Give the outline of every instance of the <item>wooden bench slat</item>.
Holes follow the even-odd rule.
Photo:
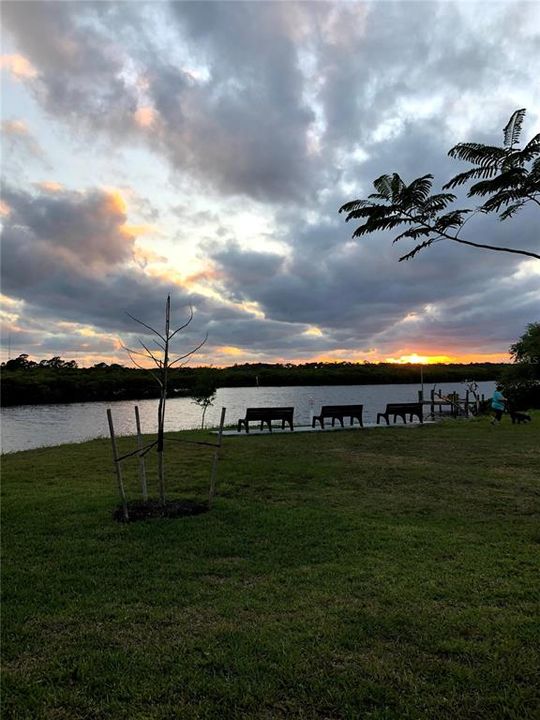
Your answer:
[[[389,425],[389,416],[394,415],[394,423],[396,423],[398,416],[402,418],[404,423],[407,424],[406,415],[409,414],[409,422],[412,422],[413,416],[417,416],[421,424],[423,424],[423,403],[414,402],[410,403],[388,403],[385,412],[381,413],[378,413],[376,422],[379,423],[381,417],[385,419],[387,425]]]
[[[318,421],[321,425],[321,429],[324,429],[324,421],[326,417],[332,420],[332,427],[336,426],[334,421],[338,420],[343,428],[344,426],[343,421],[345,417],[350,417],[350,425],[352,426],[355,418],[357,419],[361,427],[363,427],[362,412],[363,414],[363,405],[360,404],[356,405],[346,404],[348,405],[330,405],[322,406],[320,414],[313,417],[312,422],[313,429]]]
[[[249,433],[249,421],[257,421],[261,423],[260,427],[261,431],[266,423],[271,433],[272,430],[272,421],[282,421],[282,429],[284,429],[286,422],[290,427],[291,431],[294,429],[293,424],[293,419],[294,407],[265,407],[261,408],[247,408],[245,417],[238,420],[237,429],[239,433],[244,425],[247,433]]]

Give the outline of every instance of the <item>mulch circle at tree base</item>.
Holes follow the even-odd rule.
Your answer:
[[[128,502],[128,508],[129,520],[125,521],[122,506],[117,507],[113,513],[113,519],[119,522],[132,522],[156,518],[174,518],[198,515],[209,511],[208,503],[192,501],[193,500],[168,500],[164,506],[157,500],[149,500],[147,501],[136,501]]]

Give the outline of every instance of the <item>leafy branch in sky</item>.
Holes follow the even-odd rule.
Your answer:
[[[459,143],[448,152],[451,157],[473,163],[474,167],[455,176],[442,189],[447,190],[476,181],[469,189],[468,197],[488,198],[474,210],[467,208],[454,210],[450,207],[457,199],[453,193],[447,192],[432,194],[433,175],[428,174],[413,180],[408,186],[397,173],[381,175],[373,184],[376,191],[363,200],[355,200],[344,204],[338,211],[347,213],[346,221],[355,220],[362,221],[353,234],[354,238],[380,231],[391,230],[405,226],[404,230],[394,238],[394,243],[406,237],[417,243],[411,251],[400,257],[400,261],[413,258],[417,253],[438,241],[446,240],[478,248],[527,256],[540,260],[540,254],[520,249],[486,244],[463,239],[458,236],[469,219],[478,213],[498,213],[501,220],[508,220],[526,204],[531,202],[540,206],[540,134],[536,135],[521,149],[517,146],[526,109],[516,110],[503,130],[504,138],[502,148],[478,143]]]

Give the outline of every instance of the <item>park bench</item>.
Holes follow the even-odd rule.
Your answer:
[[[423,408],[422,403],[415,402],[417,403],[393,403],[387,404],[386,409],[384,413],[378,413],[376,421],[378,425],[381,417],[385,419],[387,426],[389,423],[389,416],[394,415],[394,423],[396,423],[398,415],[401,417],[406,425],[406,415],[409,414],[409,421],[412,422],[413,415],[419,418],[420,423],[423,423]]]
[[[312,427],[315,428],[316,422],[320,423],[321,429],[324,429],[324,419],[332,419],[332,427],[336,426],[334,421],[338,420],[343,428],[344,426],[343,421],[345,417],[350,417],[350,425],[352,425],[355,418],[357,419],[361,427],[363,427],[362,415],[363,411],[363,405],[328,405],[326,406],[322,406],[320,414],[313,417],[312,423]]]
[[[239,433],[244,425],[247,433],[249,433],[249,421],[260,422],[260,429],[262,432],[265,422],[272,433],[272,421],[281,421],[281,429],[284,429],[286,422],[290,427],[291,431],[294,429],[293,424],[293,419],[294,407],[266,407],[262,408],[247,408],[245,417],[238,420],[238,425],[237,429]]]

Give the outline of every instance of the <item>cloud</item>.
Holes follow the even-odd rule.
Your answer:
[[[211,328],[210,350],[217,346],[225,356],[246,351],[269,357],[379,353],[407,355],[433,344],[450,349],[466,346],[476,352],[503,351],[537,312],[537,278],[522,258],[437,243],[411,263],[396,262],[411,247],[404,241],[393,247],[390,232],[352,242],[354,227],[336,212],[345,201],[368,195],[377,176],[397,170],[406,181],[433,172],[436,189],[463,168],[445,154],[454,143],[467,140],[501,143],[501,129],[516,106],[529,108],[524,134],[530,137],[539,121],[538,7],[529,4],[401,3],[6,3],[3,16],[16,51],[3,63],[25,86],[38,106],[78,138],[89,138],[94,153],[103,139],[112,147],[141,150],[134,167],[142,186],[146,179],[140,166],[163,158],[172,173],[163,186],[190,190],[166,212],[160,198],[127,197],[146,223],[169,224],[171,240],[149,236],[137,245],[142,228],[129,222],[127,207],[113,190],[73,191],[50,180],[35,183],[35,193],[10,186],[4,195],[4,288],[14,298],[21,298],[42,318],[94,325],[109,333],[127,329],[120,308],[159,323],[165,294],[173,287],[180,305],[193,301],[202,327]],[[467,240],[532,249],[539,247],[535,211],[529,207],[509,223],[477,216],[462,231]],[[4,136],[27,145],[31,136],[20,121],[10,120]],[[174,243],[200,260],[200,268],[180,270]]]
[[[43,161],[46,159],[46,154],[38,141],[29,130],[25,122],[19,119],[2,120],[1,129],[3,140],[4,150],[8,156],[18,152],[24,156],[37,159]]]
[[[13,54],[9,55],[4,55],[0,56],[0,68],[8,70],[17,80],[28,79],[32,79],[37,76],[37,72],[29,60],[20,54]]]
[[[6,186],[2,191],[3,200],[11,210],[3,231],[4,241],[8,247],[19,245],[19,252],[32,250],[41,254],[43,261],[53,266],[60,261],[68,267],[78,268],[81,273],[96,273],[129,259],[133,253],[134,236],[126,223],[125,205],[120,195],[111,191],[93,190],[84,193],[66,190],[56,186],[52,194],[50,185],[43,189],[47,192],[40,194],[31,194]]]

